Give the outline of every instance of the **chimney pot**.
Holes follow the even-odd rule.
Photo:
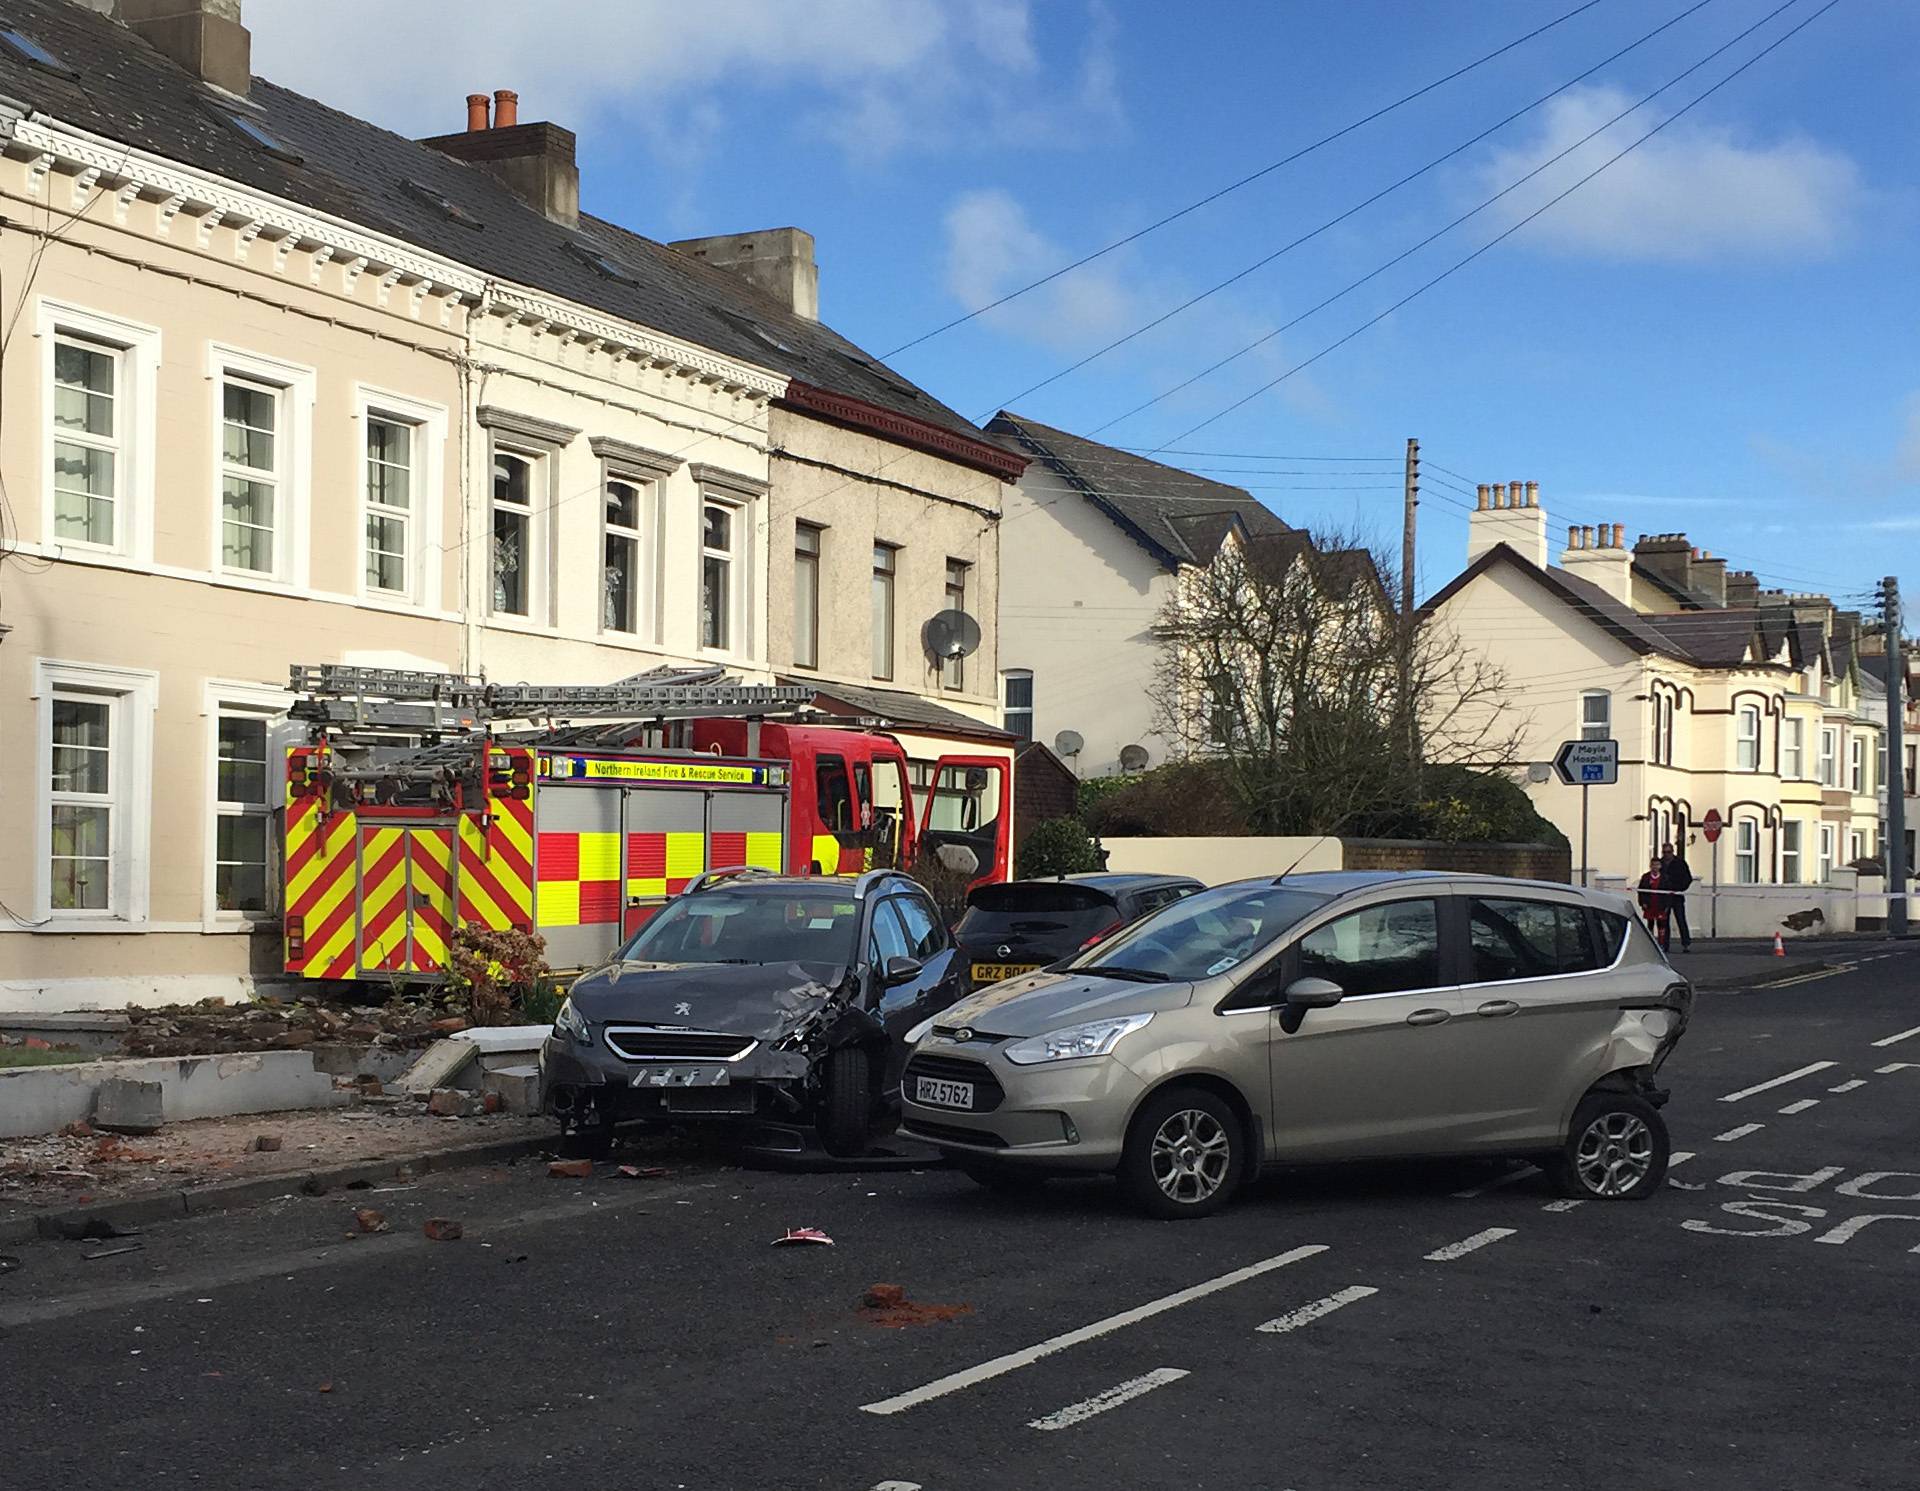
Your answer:
[[[484,93],[471,93],[466,97],[467,109],[467,130],[471,133],[489,129],[489,96]]]
[[[1481,482],[1477,487],[1477,510],[1486,511],[1489,507],[1489,488],[1487,484]]]
[[[1623,547],[1624,525],[1620,523],[1613,523],[1612,528],[1612,547],[1617,548]]]
[[[1539,483],[1535,481],[1527,481],[1525,488],[1525,505],[1530,508],[1538,506]]]
[[[518,93],[512,90],[501,89],[494,92],[495,111],[494,128],[505,129],[515,127],[518,123],[517,113]]]
[[[1578,525],[1569,525],[1567,533],[1567,549],[1574,550],[1579,548],[1580,531]]]
[[[1590,525],[1581,525],[1581,540],[1580,547],[1584,549],[1590,549],[1597,546],[1594,541],[1594,528]]]
[[[1523,484],[1519,481],[1510,481],[1507,490],[1509,507],[1518,508],[1522,506]]]

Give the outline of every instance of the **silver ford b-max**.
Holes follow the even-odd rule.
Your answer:
[[[1112,1172],[1143,1209],[1168,1219],[1207,1215],[1263,1167],[1379,1157],[1510,1154],[1537,1159],[1570,1196],[1611,1199],[1647,1197],[1661,1186],[1670,1153],[1656,1073],[1687,1026],[1693,995],[1621,897],[1557,884],[1466,875],[1334,872],[1230,883],[1171,904],[1062,964],[989,987],[952,1006],[921,1030],[902,1082],[903,1131],[935,1145],[983,1184],[1014,1187],[1053,1174]]]

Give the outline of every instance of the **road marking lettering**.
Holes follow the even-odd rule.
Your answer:
[[[1480,1185],[1453,1193],[1453,1199],[1471,1199],[1540,1173],[1537,1166],[1527,1164]]]
[[[1542,1209],[1547,1212],[1568,1212],[1584,1203],[1583,1199],[1563,1199],[1545,1204]]]
[[[1840,1094],[1852,1091],[1866,1085],[1864,1079],[1852,1079],[1828,1089],[1830,1093]]]
[[[1668,1165],[1670,1169],[1679,1165],[1695,1157],[1695,1152],[1681,1151],[1670,1154]]]
[[[1891,1074],[1900,1070],[1913,1068],[1915,1063],[1893,1062],[1875,1069],[1876,1074]]]
[[[1899,1043],[1920,1035],[1920,1025],[1871,1043],[1874,1048],[1882,1048]]]
[[[1761,1123],[1751,1123],[1739,1126],[1713,1137],[1718,1142],[1731,1142],[1762,1129],[1766,1126]]]
[[[1920,1223],[1920,1217],[1912,1214],[1871,1214],[1851,1218],[1813,1239],[1816,1243],[1843,1244],[1874,1222],[1886,1220],[1899,1220]],[[1909,1249],[1910,1252],[1920,1253],[1920,1244]]]
[[[1189,1375],[1185,1369],[1161,1368],[1129,1380],[1092,1397],[1030,1422],[1029,1427],[1040,1431],[1054,1431],[1070,1427]]]
[[[1795,1081],[1836,1065],[1834,1061],[1818,1061],[1783,1075],[1722,1096],[1719,1101],[1734,1102]]]
[[[1866,1172],[1851,1180],[1839,1184],[1835,1189],[1838,1194],[1856,1198],[1881,1201],[1920,1202],[1920,1185],[1916,1186],[1910,1194],[1889,1195],[1866,1189],[1878,1182],[1898,1177],[1905,1177],[1920,1183],[1920,1172],[1885,1171],[1881,1172]]]
[[[951,1374],[901,1394],[861,1406],[863,1413],[890,1415],[1033,1364],[1046,1357],[1187,1304],[1328,1250],[1327,1245],[1305,1245],[1064,1333],[1028,1347]]]
[[[1514,1234],[1515,1228],[1489,1228],[1460,1241],[1443,1247],[1425,1255],[1426,1261],[1451,1261]]]
[[[1808,1098],[1800,1100],[1785,1106],[1778,1111],[1783,1115],[1792,1115],[1802,1112],[1819,1105],[1820,1100]]]
[[[1830,1166],[1806,1173],[1782,1172],[1768,1172],[1753,1170],[1731,1172],[1719,1178],[1719,1183],[1744,1189],[1756,1189],[1800,1193],[1811,1191],[1843,1173],[1843,1166]]]
[[[1259,1332],[1283,1333],[1292,1331],[1332,1313],[1340,1308],[1377,1293],[1377,1289],[1365,1286],[1352,1286],[1305,1305],[1256,1327]]]

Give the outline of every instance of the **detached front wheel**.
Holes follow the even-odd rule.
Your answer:
[[[1624,1092],[1603,1091],[1590,1094],[1577,1107],[1563,1147],[1546,1168],[1561,1193],[1578,1199],[1637,1200],[1653,1195],[1663,1183],[1669,1163],[1670,1142],[1666,1124],[1656,1109],[1639,1096]]]
[[[840,1157],[863,1155],[869,1147],[872,1128],[872,1094],[871,1065],[866,1052],[856,1047],[841,1047],[829,1053],[824,1076],[824,1090],[819,1125],[822,1141],[830,1154]]]
[[[1152,1097],[1136,1116],[1129,1133],[1119,1171],[1121,1185],[1136,1206],[1161,1219],[1189,1219],[1209,1215],[1225,1204],[1237,1189],[1244,1173],[1246,1140],[1238,1118],[1226,1101],[1208,1090],[1179,1086]]]

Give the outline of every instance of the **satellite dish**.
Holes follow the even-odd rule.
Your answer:
[[[1063,730],[1056,735],[1054,742],[1054,751],[1063,758],[1077,756],[1084,748],[1084,739],[1080,733],[1070,730]]]
[[[1553,777],[1553,769],[1550,763],[1535,762],[1530,764],[1527,769],[1527,777],[1529,782],[1536,784],[1544,784]]]
[[[1145,768],[1149,761],[1149,753],[1143,746],[1136,744],[1129,744],[1122,747],[1119,756],[1120,765],[1125,771],[1136,772]]]
[[[939,662],[951,661],[971,655],[979,648],[982,638],[981,626],[974,617],[963,611],[950,609],[936,613],[923,626],[923,643],[928,654]]]

